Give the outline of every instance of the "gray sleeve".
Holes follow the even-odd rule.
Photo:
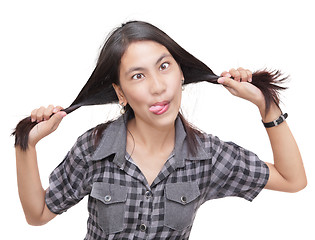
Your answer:
[[[234,196],[241,197],[247,200],[252,201],[260,192],[266,184],[269,178],[269,168],[264,162],[259,159],[257,155],[231,142],[224,142],[216,137],[210,137],[212,138],[210,146],[212,154],[211,179],[207,198],[210,199],[221,198],[229,196]]]
[[[84,153],[86,152],[89,144],[90,137],[88,132],[80,137],[76,143],[68,153],[64,159],[54,170],[50,175],[49,182],[49,187],[46,192],[45,199],[47,207],[54,213],[59,214],[64,212],[71,207],[80,201],[85,195],[89,194],[88,181],[89,169],[87,161],[85,159]]]

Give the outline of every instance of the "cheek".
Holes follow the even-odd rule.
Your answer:
[[[177,74],[176,75],[172,77],[172,78],[169,82],[169,88],[176,94],[180,93],[181,96],[182,88],[182,81],[183,77],[181,75]]]
[[[143,90],[143,88],[135,88],[131,89],[129,88],[130,91],[126,92],[125,95],[127,100],[129,104],[132,108],[136,107],[142,103],[146,102],[147,99],[149,99],[149,97],[146,91]]]

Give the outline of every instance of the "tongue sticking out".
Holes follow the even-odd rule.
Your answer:
[[[161,111],[164,107],[164,105],[158,105],[154,106],[152,106],[148,109],[150,110],[148,111],[155,112],[153,113]]]

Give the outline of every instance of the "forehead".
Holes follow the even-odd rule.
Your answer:
[[[126,50],[121,59],[121,67],[123,68],[133,66],[144,65],[142,66],[149,64],[153,62],[155,63],[158,58],[164,54],[170,55],[168,54],[170,54],[166,47],[161,44],[158,43],[153,41],[138,41],[130,43]]]

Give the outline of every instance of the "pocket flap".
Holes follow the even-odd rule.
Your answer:
[[[94,182],[93,185],[92,190],[90,195],[95,198],[101,201],[105,204],[110,204],[122,202],[125,202],[127,198],[127,189],[126,187],[113,184],[110,184],[102,182]]]
[[[198,197],[200,196],[200,191],[197,182],[185,182],[183,183],[172,183],[166,184],[165,192],[166,194],[166,198],[170,200],[174,201],[183,205],[187,204],[194,200]]]

